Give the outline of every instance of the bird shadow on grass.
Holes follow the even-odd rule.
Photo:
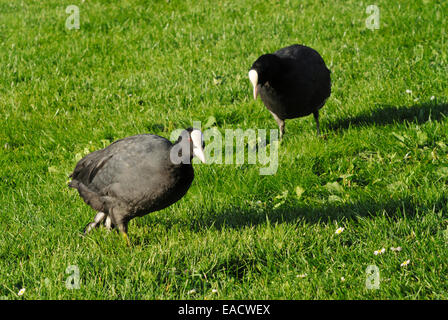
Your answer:
[[[419,105],[405,106],[379,105],[376,109],[363,112],[352,117],[328,123],[324,126],[329,130],[337,131],[347,129],[351,127],[357,127],[375,125],[380,126],[384,126],[397,123],[408,122],[415,122],[419,124],[432,120],[433,121],[439,121],[447,117],[448,117],[448,104],[446,103],[438,104],[424,103]]]
[[[405,216],[412,219],[417,213],[432,211],[437,212],[446,208],[448,201],[448,197],[442,193],[434,202],[428,203],[418,203],[415,198],[407,197],[399,199],[389,199],[382,201],[372,199],[364,200],[347,204],[343,203],[326,203],[315,205],[308,205],[303,203],[277,208],[264,208],[264,209],[249,207],[231,207],[225,208],[213,213],[197,213],[185,219],[172,218],[162,221],[152,218],[153,223],[162,223],[168,228],[174,225],[179,225],[193,231],[199,232],[199,231],[212,228],[219,229],[226,228],[239,229],[268,223],[273,224],[287,223],[292,224],[305,222],[310,224],[325,223],[340,223],[346,221],[355,221],[361,217],[371,217],[383,215],[392,220],[402,218]]]

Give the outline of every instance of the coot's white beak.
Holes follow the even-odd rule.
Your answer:
[[[252,70],[249,71],[249,78],[253,86],[253,95],[255,100],[257,99],[258,93],[258,75],[257,71],[256,71],[252,69]]]
[[[193,152],[194,156],[198,157],[200,161],[204,163],[206,162],[204,153],[202,147],[203,138],[202,133],[200,130],[194,129],[191,133],[190,135],[192,140],[193,146]]]

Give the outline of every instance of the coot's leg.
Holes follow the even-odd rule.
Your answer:
[[[126,242],[127,245],[130,246],[130,242],[129,238],[127,234],[128,227],[128,223],[127,221],[118,225],[118,229],[119,229],[123,237]]]
[[[279,127],[280,133],[280,140],[282,139],[285,131],[285,122],[284,120],[279,118],[276,114],[271,111],[270,112],[276,121]]]
[[[317,110],[313,112],[314,117],[316,122],[317,128],[317,135],[319,138],[320,134],[319,118],[319,111]]]
[[[86,225],[85,229],[84,230],[84,234],[86,234],[92,230],[93,228],[97,227],[99,223],[100,223],[106,218],[106,214],[103,212],[98,212],[94,219],[94,221]]]
[[[110,217],[108,215],[104,221],[104,225],[107,230],[110,230],[114,228],[114,224],[113,226],[112,221]]]
[[[116,226],[117,230],[123,237],[126,242],[127,245],[130,246],[130,242],[127,234],[128,228],[128,224],[129,220],[126,218],[128,213],[123,207],[115,207],[109,210],[109,215],[111,219],[112,223],[112,224]]]
[[[284,139],[283,138],[283,136],[285,132],[285,122],[284,120],[280,120],[279,126],[280,132],[280,140]]]

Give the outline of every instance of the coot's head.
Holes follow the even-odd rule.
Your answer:
[[[253,64],[249,72],[249,78],[253,86],[254,90],[254,99],[256,99],[258,95],[259,88],[267,82],[272,82],[277,76],[281,69],[280,58],[272,54],[264,54],[257,59]]]
[[[202,132],[199,129],[189,128],[182,131],[178,139],[174,145],[170,156],[172,162],[177,164],[182,163],[187,164],[191,163],[192,158],[195,156],[202,162],[205,163],[205,157],[203,149],[205,148]]]

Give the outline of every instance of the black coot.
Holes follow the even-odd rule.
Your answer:
[[[327,99],[331,93],[331,87],[330,72],[327,68],[324,61],[317,51],[311,48],[301,45],[292,45],[279,50],[271,54],[265,54],[259,57],[253,64],[249,72],[249,77],[254,89],[254,100],[259,94],[263,102],[278,123],[281,137],[284,133],[285,119],[291,119],[308,115],[313,114],[317,125],[317,135],[320,135],[319,122],[319,109],[323,107]]]
[[[128,241],[127,232],[128,223],[132,218],[165,208],[181,199],[187,192],[194,178],[194,172],[191,162],[193,156],[197,156],[201,161],[205,162],[203,150],[202,133],[196,129],[190,128],[182,131],[177,141],[173,144],[168,140],[157,135],[143,134],[129,137],[116,141],[104,149],[89,154],[79,161],[71,175],[72,179],[69,186],[77,189],[80,195],[88,205],[98,212],[93,221],[86,226],[85,234],[103,222],[107,228],[116,227]]]

